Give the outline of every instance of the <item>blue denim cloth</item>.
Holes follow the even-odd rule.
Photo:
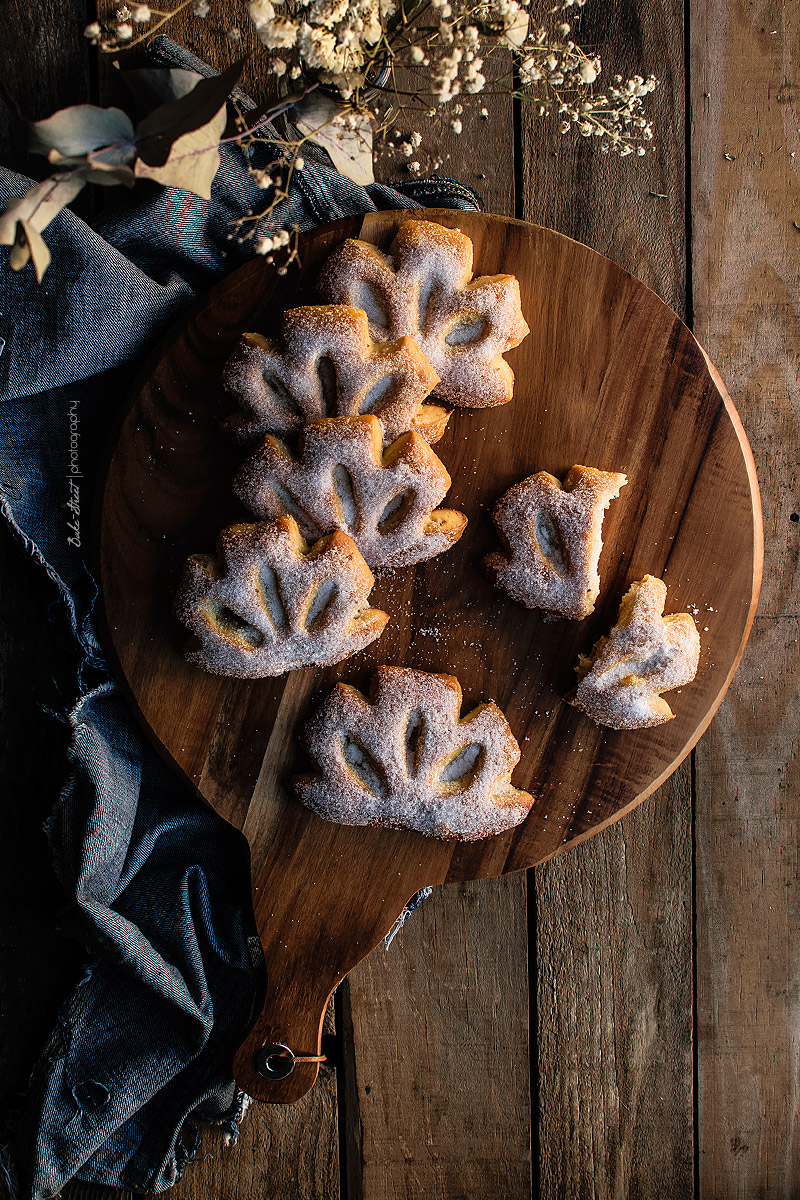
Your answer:
[[[76,701],[68,717],[73,733],[68,780],[55,805],[49,832],[72,928],[92,949],[83,978],[60,1012],[57,1024],[34,1070],[6,1171],[16,1169],[19,1195],[36,1199],[54,1196],[71,1177],[138,1190],[162,1191],[176,1180],[199,1146],[198,1121],[223,1123],[234,1140],[246,1100],[230,1076],[231,1057],[259,1002],[263,961],[252,918],[247,851],[243,836],[202,804],[153,752],[110,677],[95,635],[92,614],[97,588],[74,536],[70,539],[67,480],[70,430],[76,433],[81,529],[88,530],[94,469],[138,358],[201,292],[248,257],[253,249],[228,240],[229,222],[262,200],[237,147],[224,147],[210,203],[180,190],[144,185],[91,225],[66,211],[45,232],[54,260],[39,288],[29,267],[16,276],[0,263],[0,500],[6,521],[44,571],[42,587],[57,590],[81,655]],[[383,208],[431,205],[478,209],[480,202],[473,191],[447,179],[362,188],[333,171],[324,153],[313,148],[278,218],[304,229],[346,215]],[[163,36],[150,49],[155,62],[212,72]],[[25,192],[29,180],[0,169],[0,203]]]

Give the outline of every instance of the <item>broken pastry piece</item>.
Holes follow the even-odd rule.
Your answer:
[[[305,423],[301,430],[297,458],[280,439],[268,435],[242,467],[233,484],[234,492],[261,520],[287,513],[295,517],[305,537],[313,539],[337,527],[351,536],[370,567],[400,567],[426,560],[450,548],[462,534],[468,521],[462,512],[436,507],[450,488],[450,476],[430,445],[415,432],[405,433],[383,452],[379,420],[369,416],[327,419]]]
[[[367,311],[373,338],[413,337],[440,377],[435,395],[446,402],[465,407],[489,407],[508,403],[513,395],[514,374],[502,355],[520,344],[530,331],[522,315],[518,280],[513,275],[501,274],[473,279],[473,247],[470,238],[459,231],[429,221],[414,219],[402,223],[387,256],[367,241],[346,239],[324,264],[318,284],[319,295],[327,302],[353,305]]]
[[[223,422],[223,428],[242,443],[268,433],[286,434],[298,428],[304,420],[371,413],[381,420],[385,442],[392,442],[403,432],[414,429],[430,442],[438,440],[444,432],[450,413],[441,406],[422,404],[438,381],[438,375],[419,348],[408,336],[374,342],[370,336],[366,313],[347,305],[297,307],[284,313],[281,338],[274,341],[256,333],[245,333],[223,371],[223,384],[240,408]]]
[[[600,589],[598,562],[602,547],[601,529],[605,511],[627,481],[625,474],[601,471],[591,467],[574,465],[562,484],[548,472],[542,471],[512,486],[496,503],[492,516],[505,548],[485,557],[484,566],[492,582],[522,604],[553,616],[581,620],[592,612]]]
[[[596,723],[618,730],[632,730],[658,725],[673,719],[674,714],[660,693],[687,684],[695,678],[699,662],[700,640],[694,621],[688,613],[676,613],[663,616],[667,590],[663,580],[647,575],[642,580],[633,583],[623,599],[617,623],[608,636],[600,638],[589,655],[580,657],[577,667],[578,685],[569,702]]]
[[[335,664],[364,648],[381,634],[389,618],[387,613],[368,607],[367,600],[375,579],[353,541],[338,530],[309,546],[300,535],[296,522],[289,516],[268,523],[232,525],[221,532],[216,555],[193,555],[186,561],[174,606],[175,615],[200,640],[201,647],[187,654],[188,661],[213,674],[246,678],[276,676],[305,666]]]
[[[414,830],[431,837],[475,841],[511,829],[527,817],[534,797],[510,784],[511,773],[521,757],[518,745],[501,710],[490,701],[461,716],[462,691],[456,677],[382,665],[374,672],[369,698],[350,685],[338,683],[301,731],[300,741],[317,766],[317,773],[295,777],[292,784],[300,800],[323,819],[350,825],[376,825]]]

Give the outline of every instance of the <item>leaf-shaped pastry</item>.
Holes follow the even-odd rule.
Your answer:
[[[558,616],[581,620],[592,612],[600,587],[598,563],[602,545],[601,533],[604,513],[627,481],[625,474],[600,471],[590,467],[574,465],[562,485],[554,476],[543,470],[512,486],[496,503],[492,516],[506,550],[492,553],[484,559],[485,570],[493,582],[522,604]]]
[[[304,727],[300,741],[318,766],[318,774],[295,777],[293,783],[299,799],[321,817],[344,824],[374,824],[409,829],[440,838],[475,840],[505,831],[525,820],[534,797],[512,786],[509,780],[521,754],[502,711],[491,701],[460,717],[462,690],[455,677],[384,665],[374,672],[369,699],[351,685],[338,683]]]
[[[569,702],[595,722],[619,730],[639,729],[661,724],[675,717],[661,693],[691,682],[696,675],[700,650],[699,633],[689,613],[677,613],[663,616],[667,590],[663,580],[647,575],[632,584],[622,601],[617,623],[608,636],[600,638],[589,655],[580,657],[576,670],[579,683]]]
[[[521,312],[519,285],[514,276],[503,274],[472,279],[473,249],[471,240],[457,229],[449,229],[433,222],[413,219],[401,224],[388,256],[369,243],[351,238],[342,243],[324,264],[317,289],[326,302],[354,305],[367,311],[373,337],[413,337],[441,378],[435,395],[448,403],[466,407],[488,407],[504,404],[512,398],[514,375],[502,355],[519,344],[530,331]]]
[[[281,440],[268,435],[248,459],[234,481],[234,491],[259,518],[265,519],[288,513],[295,517],[305,537],[314,538],[335,528],[350,534],[367,562],[373,567],[409,565],[432,557],[449,548],[462,535],[468,519],[460,512],[435,507],[448,491],[451,480],[443,464],[426,441],[414,432],[403,434],[383,453],[380,422],[374,416],[315,420],[302,426],[297,459]]]
[[[375,580],[351,538],[337,531],[308,547],[292,518],[285,516],[269,523],[232,525],[221,532],[216,555],[193,555],[186,561],[174,606],[177,617],[200,639],[201,647],[186,654],[189,661],[214,674],[250,678],[274,676],[309,665],[329,665],[341,661],[378,638],[389,618],[385,612],[367,607],[367,599]]]
[[[373,414],[381,420],[385,442],[394,441],[401,433],[414,429],[432,443],[442,436],[450,414],[442,406],[422,404],[439,379],[420,348],[409,338],[373,342],[365,313],[347,305],[318,306],[295,308],[284,313],[281,340],[270,340],[256,333],[246,333],[223,371],[223,383],[243,410],[228,417],[222,426],[241,442],[268,433],[284,434],[296,429],[306,419]]]

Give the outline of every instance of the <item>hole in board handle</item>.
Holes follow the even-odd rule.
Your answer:
[[[266,1045],[259,1050],[255,1056],[255,1064],[257,1072],[265,1079],[275,1081],[281,1080],[289,1076],[295,1068],[295,1060],[294,1055],[290,1048],[283,1044],[276,1043]]]

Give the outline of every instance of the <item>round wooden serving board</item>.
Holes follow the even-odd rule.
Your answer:
[[[298,1055],[317,1055],[324,1007],[333,988],[387,933],[410,896],[423,885],[498,875],[538,864],[609,824],[652,792],[680,762],[707,727],[736,669],[753,618],[763,560],[760,509],[753,460],[738,417],[717,374],[691,333],[654,293],[605,257],[545,228],[492,216],[439,210],[366,214],[318,229],[300,239],[301,266],[282,276],[258,259],[221,282],[157,353],[137,385],[118,430],[102,498],[100,561],[107,627],[121,672],[145,725],[167,757],[221,815],[245,833],[251,848],[255,911],[268,967],[265,1008],[235,1060],[236,1079],[249,1094],[266,1100],[295,1101],[314,1084],[317,1063],[299,1063],[283,1081],[267,1081],[255,1070],[254,1055],[265,1043],[285,1043]],[[378,577],[369,603],[392,614],[384,635],[365,652],[333,669],[298,671],[280,679],[243,682],[204,675],[181,657],[188,637],[169,611],[181,564],[189,553],[212,551],[220,528],[248,517],[229,490],[242,453],[218,435],[218,420],[229,409],[219,383],[221,367],[243,330],[277,332],[283,310],[312,301],[321,262],[344,237],[362,237],[387,249],[400,222],[411,214],[461,228],[474,242],[476,274],[513,273],[518,277],[530,336],[507,357],[517,376],[514,400],[502,408],[456,411],[436,449],[454,480],[445,504],[468,514],[468,529],[452,551],[419,566]],[[340,678],[367,689],[371,667],[386,663],[457,675],[464,690],[464,711],[492,697],[506,714],[523,752],[512,781],[537,795],[530,817],[514,832],[477,843],[448,843],[405,832],[337,826],[309,814],[286,792],[285,779],[304,764],[293,734],[322,693]],[[605,517],[601,599],[589,620],[547,623],[488,584],[478,564],[497,541],[489,515],[493,503],[511,484],[543,468],[560,477],[576,462],[627,473],[629,482]],[[701,631],[702,655],[696,682],[667,696],[676,719],[657,728],[623,734],[597,727],[561,700],[573,685],[576,657],[614,623],[623,591],[646,573],[665,578],[669,611],[691,610]]]

